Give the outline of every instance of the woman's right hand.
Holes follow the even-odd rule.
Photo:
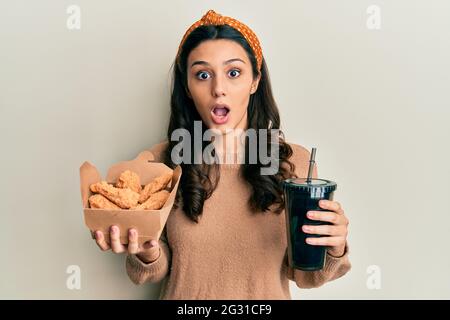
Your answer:
[[[135,254],[141,260],[145,263],[150,263],[155,261],[159,258],[160,252],[160,247],[158,241],[154,240],[148,241],[139,246],[138,241],[138,233],[136,229],[129,229],[128,234],[128,245],[121,244],[120,239],[120,231],[119,227],[115,226],[111,226],[110,231],[110,238],[111,240],[110,245],[106,243],[105,238],[103,232],[98,230],[94,233],[97,244],[102,251],[107,251],[111,248],[114,253],[120,254],[121,253]]]

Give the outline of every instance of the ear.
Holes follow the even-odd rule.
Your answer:
[[[261,76],[261,73],[259,73],[257,78],[252,82],[251,90],[250,94],[254,94],[257,90]]]

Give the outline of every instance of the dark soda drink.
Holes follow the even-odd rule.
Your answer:
[[[308,211],[328,211],[319,207],[319,201],[323,199],[329,200],[333,200],[334,192],[338,185],[333,181],[322,179],[292,178],[284,180],[283,187],[286,204],[285,210],[286,216],[286,224],[288,239],[288,255],[290,267],[305,271],[313,271],[320,270],[324,267],[326,256],[326,246],[311,245],[305,242],[307,237],[320,237],[325,235],[317,235],[305,233],[302,229],[302,225],[317,225],[332,224],[328,222],[313,220],[309,219],[306,215]]]

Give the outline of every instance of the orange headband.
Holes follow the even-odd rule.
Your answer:
[[[204,25],[228,25],[238,30],[244,37],[247,41],[251,47],[255,55],[257,61],[258,69],[261,70],[262,62],[262,51],[259,40],[256,35],[249,27],[242,23],[230,17],[224,16],[218,14],[213,10],[209,10],[203,17],[192,25],[186,32],[179,46],[177,56],[177,61],[181,52],[181,48],[189,34],[193,31],[198,27]]]

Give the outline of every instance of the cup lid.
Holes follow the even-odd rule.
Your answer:
[[[316,191],[323,192],[329,192],[337,190],[337,183],[329,180],[321,179],[317,179],[311,178],[308,183],[306,178],[290,178],[285,180],[283,184],[285,188],[293,188],[297,189],[301,191],[310,192],[312,189]]]

